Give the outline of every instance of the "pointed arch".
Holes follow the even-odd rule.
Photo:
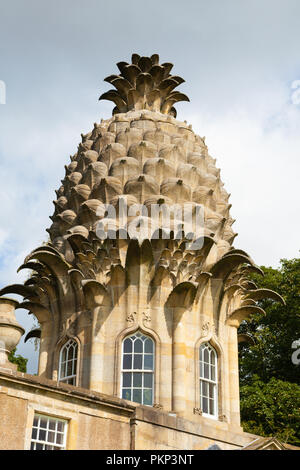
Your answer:
[[[142,325],[142,327],[136,323],[135,324],[121,331],[116,339],[115,348],[115,378],[114,382],[115,384],[114,391],[114,395],[122,397],[122,372],[125,372],[122,368],[123,354],[123,344],[125,339],[136,334],[138,332],[152,340],[154,345],[154,354],[153,361],[154,365],[153,372],[153,383],[152,402],[151,406],[159,402],[159,395],[160,373],[161,368],[160,365],[161,356],[160,354],[161,346],[161,342],[160,338],[155,331]]]
[[[58,381],[61,382],[73,385],[78,385],[79,354],[79,343],[76,338],[67,336],[63,340],[59,342],[58,351]]]
[[[154,402],[154,382],[155,360],[155,342],[150,336],[146,335],[139,330],[128,335],[122,340],[121,372],[121,398],[136,402],[144,405],[153,406]]]

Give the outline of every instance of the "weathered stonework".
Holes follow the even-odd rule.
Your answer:
[[[229,195],[224,188],[215,159],[210,156],[204,139],[196,135],[187,123],[176,120],[175,102],[189,99],[181,93],[172,90],[183,81],[180,77],[170,75],[171,64],[159,65],[158,55],[143,59],[134,53],[131,64],[119,63],[120,76],[112,75],[106,80],[117,88],[100,97],[116,102],[113,117],[95,125],[92,131],[83,136],[76,153],[65,168],[65,175],[54,202],[55,208],[49,233],[51,241],[29,253],[20,269],[31,269],[31,276],[24,285],[7,286],[0,291],[0,295],[15,293],[25,297],[15,308],[24,308],[36,316],[40,324],[39,380],[58,381],[60,349],[70,337],[78,343],[78,357],[76,385],[87,396],[93,410],[90,415],[73,387],[69,396],[63,387],[50,385],[51,392],[45,391],[41,382],[36,382],[37,398],[35,402],[30,378],[18,379],[24,388],[20,394],[31,409],[40,408],[58,415],[65,413],[78,431],[87,437],[80,443],[73,432],[69,448],[96,448],[105,427],[103,417],[109,421],[109,442],[103,448],[201,449],[219,440],[224,448],[241,448],[255,438],[243,433],[240,426],[237,329],[241,321],[260,309],[255,302],[266,296],[282,303],[282,297],[269,289],[258,289],[246,279],[249,272],[262,272],[244,251],[235,249],[232,245],[236,235],[232,229],[233,220],[230,215]],[[144,407],[120,401],[121,353],[123,338],[138,330],[155,341],[154,407]],[[218,354],[218,411],[216,420],[203,416],[199,400],[199,346],[208,341]],[[192,245],[198,237],[196,232],[185,232],[174,214],[169,227],[160,216],[145,237],[141,229],[154,218],[133,211],[125,225],[122,210],[124,203],[133,210],[139,204],[149,209],[155,204],[159,206],[189,208],[194,224],[198,209],[204,210],[204,222],[200,244]],[[109,396],[114,404],[113,416],[103,411],[105,407],[97,394]],[[103,229],[110,227],[109,238],[99,239],[99,221]],[[135,442],[129,442],[132,419],[135,423]],[[27,446],[31,418],[27,418],[25,441]],[[107,204],[115,210],[114,230]],[[128,223],[135,225],[135,233],[130,232]],[[78,402],[73,412],[73,399]]]

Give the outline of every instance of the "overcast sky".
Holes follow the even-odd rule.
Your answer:
[[[103,78],[117,72],[116,62],[129,61],[133,52],[143,55],[160,54],[161,62],[173,62],[173,72],[187,80],[179,89],[188,95],[191,102],[177,104],[178,120],[187,120],[199,136],[205,136],[210,153],[217,161],[226,190],[231,194],[231,214],[236,220],[233,228],[239,234],[234,245],[247,251],[258,265],[278,267],[281,258],[299,257],[300,93],[300,50],[300,0],[147,0],[109,1],[99,0],[0,0],[0,83],[6,84],[6,104],[0,104],[0,212],[0,286],[23,281],[27,272],[15,273],[25,256],[47,238],[46,228],[51,224],[49,217],[53,212],[53,201],[71,154],[75,153],[81,134],[92,130],[94,122],[111,117],[112,103],[98,100],[99,95],[110,88]],[[22,340],[18,348],[19,353],[29,358],[29,373],[36,373],[37,356],[31,339],[25,346]],[[17,313],[18,320],[29,332],[33,321],[23,309]]]

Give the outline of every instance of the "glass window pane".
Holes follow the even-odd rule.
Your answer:
[[[216,380],[215,373],[215,367],[213,366],[211,366],[211,380],[215,381]]]
[[[64,362],[67,360],[67,349],[64,347],[62,351],[61,359],[63,363]]]
[[[39,443],[36,443],[35,450],[43,450],[43,444]]]
[[[147,389],[143,391],[143,404],[146,405],[150,405],[151,407],[152,403],[152,391],[151,389]]]
[[[131,400],[131,389],[125,389],[125,387],[122,391],[122,398],[128,400],[132,401]]]
[[[50,430],[55,430],[56,426],[56,421],[53,420],[49,420],[49,424],[48,426]]]
[[[140,389],[133,389],[133,396],[132,401],[139,403],[142,403],[142,390]]]
[[[40,429],[39,432],[38,440],[42,441],[46,439],[46,430]]]
[[[204,378],[209,378],[209,365],[206,363],[204,363]]]
[[[152,339],[151,341],[148,337],[145,341],[144,345],[145,351],[145,353],[153,353],[153,344]]]
[[[68,361],[67,366],[67,376],[71,376],[72,375],[73,367],[72,369],[73,364],[72,361]]]
[[[143,343],[141,339],[137,339],[134,343],[134,352],[141,353],[143,352]]]
[[[38,426],[39,418],[38,417],[34,417],[33,426]]]
[[[149,373],[145,373],[144,376],[144,387],[147,388],[152,388],[153,376],[153,375]]]
[[[208,397],[208,386],[207,382],[202,381],[202,395],[206,397]]]
[[[133,376],[133,387],[142,387],[142,373],[134,373]]]
[[[63,441],[64,435],[59,433],[56,435],[56,443],[59,444],[63,444]]]
[[[134,356],[134,360],[133,369],[142,369],[142,361],[143,355],[141,354],[135,354]]]
[[[132,355],[130,354],[124,354],[123,357],[123,369],[131,369],[132,367]]]
[[[55,432],[50,432],[49,430],[48,435],[47,441],[53,443],[55,439]]]
[[[202,409],[203,413],[208,413],[208,399],[204,397],[202,399]]]
[[[131,339],[127,338],[126,340],[125,338],[124,345],[124,353],[128,353],[132,352],[132,343]]]
[[[57,421],[57,431],[63,432],[64,430],[65,423],[61,421]]]
[[[153,368],[153,356],[151,355],[145,355],[144,358],[144,369],[147,370],[152,370]]]
[[[214,398],[215,386],[214,384],[209,384],[209,396],[210,398]]]
[[[207,348],[206,349],[205,347],[204,352],[203,358],[204,362],[208,363],[209,361],[209,354]]]
[[[66,363],[61,363],[60,376],[60,378],[64,378],[66,375]]]
[[[209,413],[212,415],[214,415],[214,400],[211,400],[210,398],[209,403]]]
[[[42,428],[46,429],[47,427],[47,420],[43,418],[42,419],[41,417],[39,426]]]
[[[132,373],[123,373],[123,387],[131,387],[132,383],[131,382],[132,377]]]
[[[37,435],[37,430],[38,429],[34,428],[32,430],[32,439],[36,439]]]

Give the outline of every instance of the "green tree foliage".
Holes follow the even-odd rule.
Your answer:
[[[17,370],[21,372],[25,372],[26,374],[27,369],[27,365],[28,359],[25,358],[20,355],[15,355],[16,349],[13,349],[9,355],[8,356],[9,361],[15,364],[17,364]]]
[[[284,298],[286,306],[269,299],[262,300],[259,304],[266,312],[266,316],[259,314],[253,315],[251,319],[242,323],[239,329],[239,333],[246,333],[253,338],[254,344],[242,344],[239,350],[240,362],[241,408],[241,417],[244,430],[263,436],[276,436],[280,439],[295,445],[300,445],[300,422],[299,418],[300,400],[300,365],[293,363],[292,358],[293,351],[292,346],[293,342],[300,339],[300,259],[282,260],[279,269],[262,267],[265,276],[254,275],[252,279],[259,288],[267,288],[276,291]]]
[[[244,431],[256,434],[262,436],[272,436],[276,437],[283,442],[287,442],[294,445],[300,446],[300,388],[298,384],[283,381],[273,378],[267,383],[263,383],[257,376],[253,376],[250,384],[241,387],[241,408],[242,424]]]

